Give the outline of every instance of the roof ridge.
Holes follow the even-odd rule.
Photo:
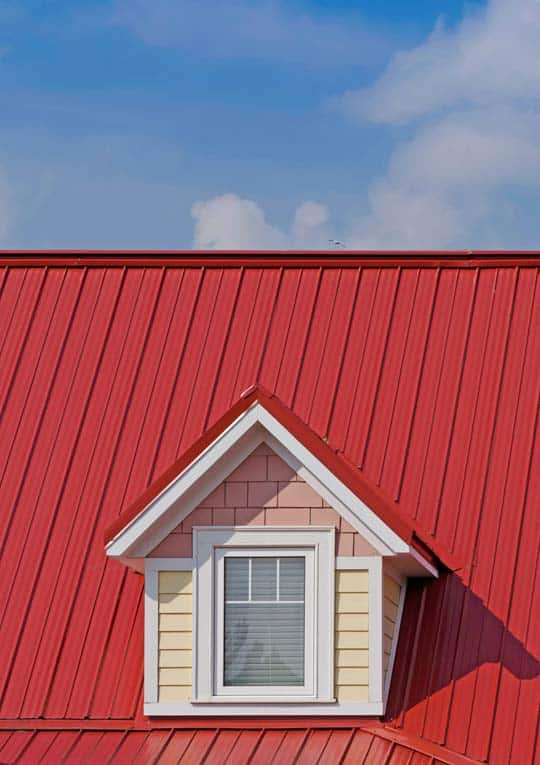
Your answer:
[[[475,268],[480,267],[505,267],[540,266],[540,250],[534,250],[371,250],[250,250],[34,250],[0,250],[0,266],[37,267],[63,266],[68,267],[144,266],[237,267],[248,265],[254,267],[305,267],[368,266],[395,267],[406,266]]]

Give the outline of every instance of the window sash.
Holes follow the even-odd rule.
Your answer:
[[[315,647],[314,642],[316,618],[315,581],[315,556],[313,548],[285,548],[270,547],[266,548],[214,548],[215,564],[215,627],[214,644],[216,648],[215,655],[214,694],[218,696],[237,697],[262,697],[267,698],[277,696],[313,696],[315,692],[314,672]],[[225,661],[224,657],[225,597],[225,566],[224,562],[226,557],[245,557],[249,558],[262,557],[282,558],[289,557],[303,557],[305,569],[304,620],[304,685],[224,685]]]
[[[286,684],[304,686],[305,614],[305,557],[256,556],[247,558],[227,555],[224,559],[225,585],[224,616],[224,685],[229,686],[267,684],[273,686]]]

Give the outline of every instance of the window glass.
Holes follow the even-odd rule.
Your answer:
[[[253,601],[277,601],[277,558],[271,558],[261,557],[251,559],[251,596]]]
[[[305,557],[242,557],[226,556],[225,562],[224,675],[224,686],[304,686],[305,619]]]
[[[249,564],[249,558],[227,558],[226,563],[225,590],[225,597],[226,601],[247,601],[249,598],[249,578],[248,574]]]
[[[304,591],[305,587],[304,578],[304,559],[300,557],[288,557],[280,559],[280,601],[298,601],[304,599]]]

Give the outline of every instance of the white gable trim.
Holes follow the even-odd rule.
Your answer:
[[[227,428],[166,487],[147,507],[107,544],[106,553],[112,557],[133,559],[145,557],[153,549],[215,488],[264,441],[295,470],[341,515],[383,556],[399,556],[400,562],[404,557],[414,556],[414,563],[418,568],[416,575],[434,574],[434,569],[355,494],[259,403],[255,403]]]
[[[109,556],[143,557],[149,552],[218,485],[264,440],[258,427],[257,405],[254,405],[241,415],[226,429],[197,457],[138,515],[107,544],[106,551]],[[182,502],[179,515],[175,513],[169,529],[164,523],[159,525],[157,534],[150,533],[158,522],[163,520],[169,509],[181,499],[185,499],[186,503]],[[223,470],[217,470],[220,478],[213,480],[213,471],[223,463]],[[206,479],[198,492],[193,492],[203,477]],[[149,535],[151,539],[149,544],[144,544]]]

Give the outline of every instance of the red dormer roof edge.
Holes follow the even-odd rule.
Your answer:
[[[461,568],[460,563],[423,530],[403,516],[397,504],[369,481],[357,468],[347,461],[343,454],[338,453],[282,402],[279,398],[259,384],[255,384],[244,391],[239,399],[153,483],[104,531],[105,544],[109,543],[128,525],[195,459],[229,426],[255,403],[259,403],[374,512],[402,539],[416,549],[432,564],[441,564],[450,571]]]

